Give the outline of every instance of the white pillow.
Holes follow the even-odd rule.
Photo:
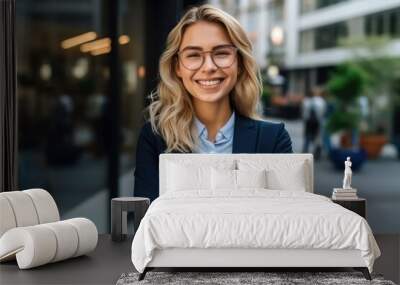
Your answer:
[[[299,191],[306,191],[306,187],[307,183],[306,178],[304,164],[298,164],[293,167],[290,172],[290,177],[287,173],[275,169],[267,171],[267,175],[268,187],[270,189],[276,190]]]
[[[166,161],[165,168],[166,166],[166,191],[168,191],[202,190],[203,193],[204,190],[211,191],[212,187],[211,182],[211,168],[220,169],[235,169],[236,165],[236,161],[231,159],[216,159],[204,158],[204,161],[188,158],[182,155],[182,158]]]
[[[240,188],[267,188],[267,171],[264,169],[260,170],[236,170],[236,175],[237,187]]]
[[[229,190],[237,190],[241,188],[266,188],[267,184],[267,178],[265,169],[259,170],[235,170],[217,169],[213,168],[211,171],[212,175],[211,174],[212,188],[214,190],[222,190],[220,189]]]
[[[220,169],[212,168],[211,173],[212,173],[211,177],[212,184],[212,188],[213,190],[224,189],[235,190],[236,188],[236,170],[224,169]]]
[[[188,166],[172,162],[168,162],[167,191],[181,191],[197,189],[211,189],[211,167]]]
[[[238,166],[239,170],[253,170],[266,169],[267,183],[267,187],[265,188],[276,190],[299,191],[306,191],[307,187],[311,182],[308,181],[307,170],[308,165],[306,161],[296,161],[285,159],[281,159],[277,160],[238,160]]]

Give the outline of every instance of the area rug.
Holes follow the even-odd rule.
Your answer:
[[[149,271],[144,280],[138,281],[139,273],[126,273],[121,275],[116,284],[119,285],[137,285],[154,284],[161,285],[166,284],[177,285],[196,284],[231,285],[236,284],[241,285],[252,284],[281,285],[315,284],[334,285],[359,285],[357,284],[396,285],[391,281],[386,280],[380,275],[372,275],[373,281],[366,280],[361,272],[155,272]]]

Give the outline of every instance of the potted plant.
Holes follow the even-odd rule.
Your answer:
[[[342,135],[342,144],[338,147],[333,147],[330,153],[330,158],[336,168],[342,170],[343,168],[343,161],[345,161],[347,156],[351,157],[353,164],[352,168],[356,171],[360,169],[366,158],[366,152],[359,147],[359,141],[358,137],[361,114],[359,105],[357,100],[363,92],[366,85],[366,77],[362,70],[355,66],[349,63],[345,63],[338,66],[336,71],[327,83],[327,90],[333,99],[334,109],[327,121],[326,129],[332,134],[340,132]]]
[[[368,87],[365,93],[368,99],[369,111],[364,120],[364,126],[360,138],[360,147],[366,150],[369,159],[374,159],[378,158],[384,145],[388,142],[387,134],[388,128],[388,123],[390,120],[390,91],[390,87],[395,71],[395,61],[389,57],[383,56],[373,57],[363,59],[355,62],[365,73],[368,78]]]
[[[383,147],[388,141],[388,135],[394,110],[394,93],[393,84],[400,75],[400,60],[388,55],[385,49],[390,40],[385,37],[372,37],[345,43],[346,46],[351,48],[353,52],[353,60],[352,64],[361,69],[367,78],[367,87],[364,93],[368,101],[368,110],[363,119],[360,138],[360,147],[366,150],[369,158],[375,159],[379,156]]]

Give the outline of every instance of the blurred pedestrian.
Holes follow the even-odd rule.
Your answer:
[[[311,151],[314,155],[315,159],[319,159],[321,155],[322,145],[322,134],[324,126],[324,120],[326,109],[326,103],[323,97],[325,91],[320,87],[317,86],[312,88],[310,96],[305,97],[303,101],[302,108],[302,115],[304,123],[304,138],[303,153],[308,153],[311,146]]]
[[[324,90],[323,94],[324,94],[323,98],[325,99],[326,104],[325,111],[322,128],[321,132],[323,149],[326,153],[328,156],[331,151],[332,147],[331,138],[331,134],[329,130],[327,128],[327,124],[328,120],[334,111],[335,106],[333,102],[326,97],[327,94]]]

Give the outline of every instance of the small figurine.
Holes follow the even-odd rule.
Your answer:
[[[344,162],[345,166],[344,174],[343,185],[343,189],[352,189],[351,185],[352,175],[352,169],[351,171],[352,162],[350,161],[350,157],[347,157],[347,160]]]

